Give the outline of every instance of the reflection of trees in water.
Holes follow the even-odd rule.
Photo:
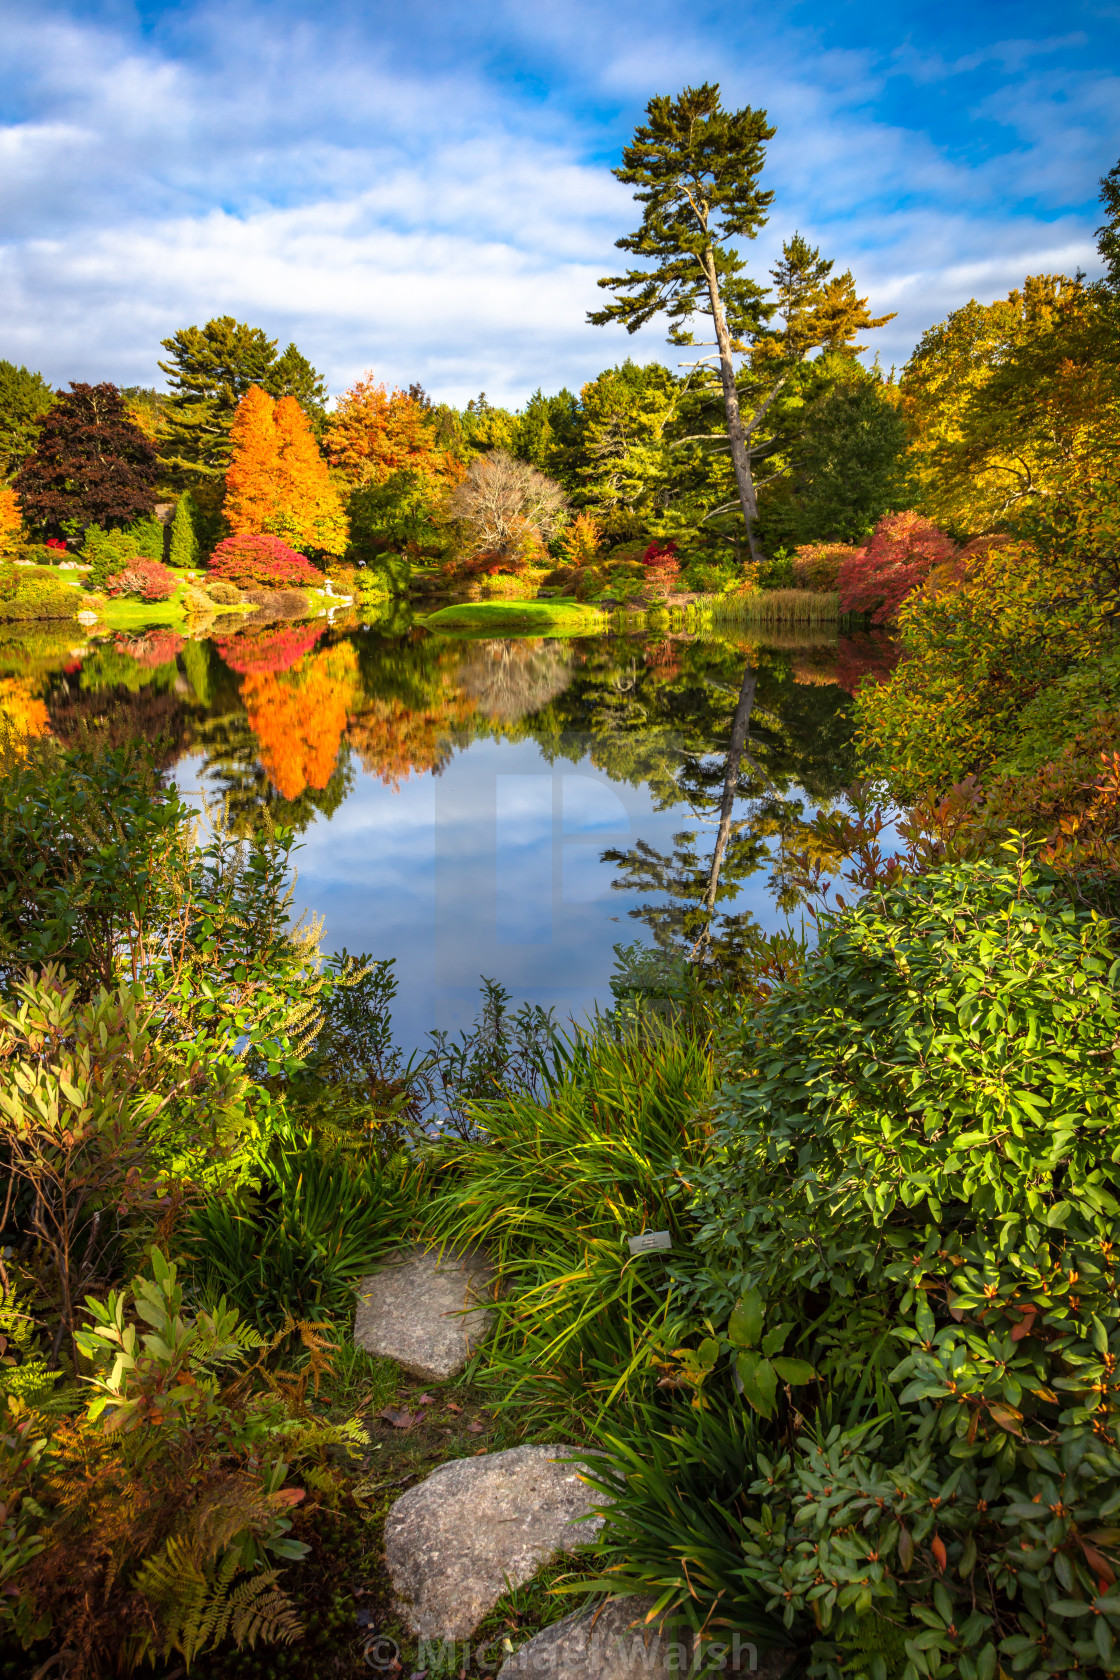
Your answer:
[[[797,901],[782,868],[782,845],[802,838],[807,820],[799,790],[823,804],[838,796],[853,774],[845,696],[828,673],[836,664],[836,647],[798,637],[784,647],[676,638],[670,646],[647,648],[644,660],[613,643],[591,650],[561,702],[571,724],[584,722],[593,763],[611,777],[649,784],[661,809],[686,803],[703,825],[677,833],[671,853],[661,853],[643,841],[628,850],[610,849],[602,856],[616,868],[616,889],[643,894],[643,901],[630,911],[665,949],[690,950],[733,972],[758,927],[750,913],[722,911],[749,878],[767,869],[779,905],[792,911]]]
[[[472,700],[480,713],[494,722],[510,724],[540,711],[564,691],[571,677],[572,655],[567,644],[558,640],[480,640],[461,645],[458,678],[463,693]]]

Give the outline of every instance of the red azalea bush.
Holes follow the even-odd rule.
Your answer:
[[[47,538],[44,546],[49,549],[61,552],[63,555],[69,551],[65,541],[55,538]]]
[[[290,548],[277,535],[264,533],[238,535],[227,538],[217,545],[209,562],[208,577],[227,581],[241,588],[256,586],[269,588],[312,587],[322,586],[323,577],[304,555]]]
[[[324,623],[273,626],[264,630],[243,633],[217,644],[219,654],[229,669],[240,675],[279,674],[287,670],[300,658],[313,648],[326,627]]]
[[[883,516],[866,546],[851,553],[840,566],[838,581],[841,612],[869,612],[873,624],[880,625],[895,620],[903,600],[927,579],[933,570],[958,556],[958,549],[951,539],[920,514],[910,511]]]
[[[136,596],[149,603],[167,600],[174,594],[177,587],[177,580],[169,570],[158,562],[137,557],[129,560],[123,569],[108,577],[105,591],[111,596]]]

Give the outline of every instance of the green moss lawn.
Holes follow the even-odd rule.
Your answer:
[[[608,617],[601,610],[567,598],[552,600],[503,600],[461,603],[445,607],[423,619],[425,626],[443,631],[462,631],[503,635],[532,634],[556,636],[598,634],[607,627]]]

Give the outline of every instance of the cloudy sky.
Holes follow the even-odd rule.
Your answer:
[[[585,325],[598,276],[615,268],[614,240],[636,222],[629,194],[609,173],[651,94],[716,79],[729,103],[765,106],[776,126],[765,177],[776,196],[770,224],[748,253],[761,274],[788,233],[798,228],[855,275],[876,311],[899,314],[876,338],[883,362],[903,361],[924,328],[973,295],[987,302],[1031,272],[1095,268],[1096,180],[1120,155],[1120,4],[1068,0],[1060,9],[1031,0],[784,4],[779,0],[408,0],[317,0],[195,0],[70,4],[2,2],[0,137],[0,356],[41,369],[54,384],[73,378],[159,384],[159,340],[178,327],[229,312],[299,345],[338,390],[365,369],[459,403],[484,388],[492,400],[520,403],[535,387],[575,386],[623,354],[677,360],[655,325],[634,337]]]

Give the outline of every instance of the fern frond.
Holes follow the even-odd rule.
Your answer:
[[[276,1585],[279,1571],[271,1569],[251,1577],[239,1585],[230,1597],[231,1628],[235,1643],[240,1650],[245,1644],[254,1649],[257,1642],[290,1644],[302,1637],[303,1627],[288,1595]]]

